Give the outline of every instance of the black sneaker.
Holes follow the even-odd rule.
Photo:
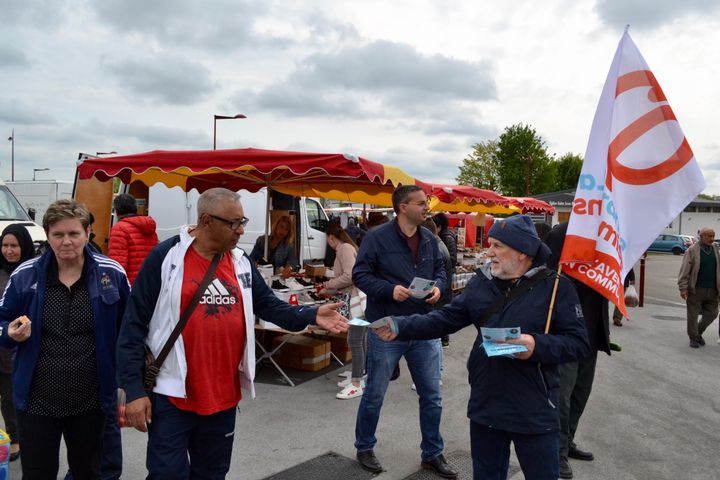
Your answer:
[[[271,285],[271,288],[275,290],[286,290],[289,288],[283,284],[278,280],[274,280]]]
[[[700,347],[700,343],[698,341],[694,340],[690,340],[689,345],[691,348],[695,348],[696,349]]]
[[[702,336],[700,336],[698,340],[699,345],[701,346],[705,346],[706,344],[706,343]]]

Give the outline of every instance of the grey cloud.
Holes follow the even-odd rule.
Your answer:
[[[45,113],[40,109],[14,99],[4,99],[0,98],[0,120],[12,125],[44,125],[56,123],[53,116]]]
[[[23,25],[30,25],[35,28],[50,29],[56,29],[62,22],[64,17],[67,13],[68,1],[64,0],[29,0],[17,1],[9,0],[1,2],[0,25],[14,26]]]
[[[257,92],[241,91],[233,96],[233,102],[243,109],[241,102],[264,109],[280,111],[291,116],[312,116],[317,115],[394,118],[399,115],[427,115],[427,110],[441,104],[445,108],[458,102],[473,102],[496,98],[496,87],[487,64],[462,61],[439,55],[423,55],[407,45],[383,41],[379,41],[360,47],[345,48],[330,54],[315,54],[304,59],[296,70],[281,82],[270,85]],[[466,124],[461,127],[448,124],[443,128],[422,127],[432,133],[484,134],[488,129],[476,124]]]
[[[90,2],[90,7],[94,9],[98,17],[121,33],[134,32],[157,40],[162,44],[182,45],[211,50],[222,49],[230,50],[257,43],[262,40],[277,45],[290,40],[271,37],[263,37],[253,32],[256,18],[268,10],[266,2],[231,0],[214,0],[199,2],[192,0],[175,0],[171,2],[136,0],[105,0],[97,2]]]
[[[706,15],[719,11],[720,3],[715,0],[686,0],[682,1],[672,0],[626,0],[622,1],[612,0],[597,0],[596,10],[602,21],[608,25],[619,27],[629,24],[633,27],[644,28],[652,28],[678,19],[688,15]]]
[[[356,101],[345,96],[317,89],[313,89],[286,84],[277,84],[269,87],[257,94],[243,92],[233,95],[232,104],[242,109],[249,105],[258,110],[269,110],[278,111],[291,116],[300,117],[327,116],[345,116],[357,118],[363,116],[361,108]]]
[[[442,141],[434,143],[428,146],[428,149],[433,152],[444,153],[457,152],[455,151],[461,150],[465,146],[455,141],[451,141]]]
[[[0,68],[24,67],[29,65],[29,59],[23,51],[11,45],[0,45]]]
[[[142,60],[136,59],[126,59],[106,62],[105,68],[117,78],[119,86],[123,89],[132,97],[139,96],[146,99],[178,105],[189,105],[201,100],[213,92],[214,88],[209,70],[202,65],[179,57],[165,57],[147,58]]]
[[[334,53],[312,55],[304,60],[294,79],[299,84],[390,93],[401,93],[414,92],[416,99],[419,95],[440,99],[488,100],[496,98],[495,84],[487,64],[462,61],[441,55],[424,55],[406,44],[383,41],[376,41],[364,46],[346,48]]]
[[[177,128],[166,127],[153,125],[140,125],[132,124],[119,123],[113,124],[103,125],[100,130],[105,136],[110,137],[124,139],[132,138],[144,145],[149,149],[160,148],[166,149],[179,146],[201,148],[210,148],[211,143],[211,139],[208,133]]]
[[[431,119],[419,124],[418,128],[425,133],[432,135],[449,134],[465,136],[482,139],[495,137],[497,130],[495,127],[482,124],[474,120],[461,117],[456,118],[450,117],[451,118]]]

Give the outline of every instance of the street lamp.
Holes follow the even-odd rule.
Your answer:
[[[34,168],[33,171],[33,181],[36,181],[36,173],[40,171],[47,171],[51,169],[49,168]]]
[[[234,116],[214,115],[213,136],[213,150],[216,150],[216,128],[217,120],[234,119],[243,119],[248,118],[243,114],[238,114]]]
[[[13,127],[11,135],[8,139],[8,141],[11,141],[11,181],[14,181],[14,143],[15,137],[14,133],[14,129]]]

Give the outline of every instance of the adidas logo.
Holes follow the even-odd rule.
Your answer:
[[[200,304],[215,305],[233,305],[237,303],[237,299],[231,294],[228,291],[220,281],[216,277],[208,286],[204,294],[199,302]]]

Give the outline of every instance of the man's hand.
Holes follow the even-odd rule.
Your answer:
[[[373,330],[381,339],[386,341],[390,341],[394,340],[397,336],[397,334],[393,332],[389,325],[385,325]]]
[[[321,305],[318,309],[316,316],[316,325],[319,327],[332,333],[341,333],[348,330],[348,320],[337,312],[338,308],[343,305],[342,301],[337,303],[332,303]]]
[[[688,296],[688,292],[686,291],[680,291],[680,296],[685,300],[687,300]]]
[[[515,339],[508,339],[503,342],[498,340],[498,343],[506,343],[510,344],[523,345],[527,348],[528,352],[521,352],[513,354],[514,358],[522,360],[526,360],[530,358],[534,352],[535,344],[535,338],[531,335],[525,334],[521,334],[519,338]]]
[[[426,299],[426,303],[433,305],[439,300],[441,296],[441,292],[439,288],[435,286],[434,286],[429,297]]]
[[[8,329],[8,336],[12,339],[17,342],[23,342],[30,338],[31,334],[31,321],[27,320],[24,322],[20,319],[23,317],[19,317],[14,320],[9,324]]]
[[[127,419],[126,425],[142,432],[147,432],[147,424],[151,423],[152,411],[152,405],[150,400],[147,396],[143,396],[127,404],[125,412]]]
[[[407,300],[412,295],[409,289],[400,285],[395,285],[393,292],[393,300],[400,302]]]

